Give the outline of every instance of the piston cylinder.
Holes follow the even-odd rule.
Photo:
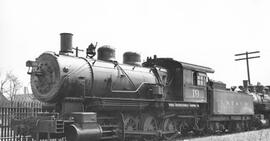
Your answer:
[[[82,125],[72,124],[65,129],[65,134],[67,141],[90,141],[88,140],[95,141],[99,141],[101,137],[102,133],[102,130],[100,126],[96,123],[90,123]]]
[[[100,125],[97,122],[97,120],[96,113],[90,112],[74,112],[70,114],[70,119],[71,117],[74,121],[74,123],[70,125],[65,128],[65,134],[67,141],[90,141],[88,140],[95,141],[99,141],[101,137],[102,133],[102,129]]]

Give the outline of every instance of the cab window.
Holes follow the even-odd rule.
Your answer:
[[[197,72],[193,72],[193,85],[198,86],[206,86],[206,74],[204,73]]]

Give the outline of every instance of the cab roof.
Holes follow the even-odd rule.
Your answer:
[[[154,65],[158,65],[166,68],[175,68],[180,67],[184,69],[192,70],[201,72],[210,73],[214,73],[214,69],[208,67],[192,64],[179,61],[175,60],[171,58],[156,58],[152,59],[148,59],[143,65],[148,66]]]

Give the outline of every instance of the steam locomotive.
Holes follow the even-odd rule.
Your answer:
[[[22,122],[16,126],[18,132],[31,135],[38,140],[44,138],[60,138],[65,137],[67,141],[96,141],[115,140],[119,141],[138,140],[149,141],[168,140],[172,140],[178,137],[185,136],[192,134],[199,134],[221,132],[234,132],[248,130],[256,126],[254,121],[261,113],[255,113],[253,98],[250,94],[231,91],[226,89],[226,84],[218,81],[213,81],[207,77],[207,73],[214,73],[214,70],[208,67],[182,62],[169,58],[148,57],[146,61],[140,64],[141,60],[139,54],[132,52],[124,53],[123,65],[115,60],[115,50],[108,46],[103,46],[98,49],[97,54],[97,59],[94,60],[96,45],[90,44],[86,51],[86,57],[78,57],[78,47],[73,55],[72,40],[73,33],[61,33],[61,49],[59,53],[49,52],[42,53],[35,61],[27,61],[26,65],[30,68],[27,74],[31,74],[31,85],[34,96],[40,101],[47,104],[51,109],[51,113],[42,113],[37,117],[30,118],[26,122]],[[256,121],[261,121],[261,117]]]

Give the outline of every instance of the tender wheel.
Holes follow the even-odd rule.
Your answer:
[[[242,131],[242,127],[240,122],[235,122],[235,127],[234,127],[236,132],[241,132]]]
[[[153,116],[149,114],[146,114],[142,116],[140,123],[140,129],[146,132],[155,133],[158,129],[158,123],[157,119]],[[158,139],[159,138],[155,135],[143,135],[142,138],[144,141],[157,141]]]
[[[164,119],[162,126],[162,129],[164,133],[164,136],[162,136],[166,139],[170,139],[173,135],[174,136],[177,131],[176,125],[174,120],[170,118],[166,118],[168,119]]]

